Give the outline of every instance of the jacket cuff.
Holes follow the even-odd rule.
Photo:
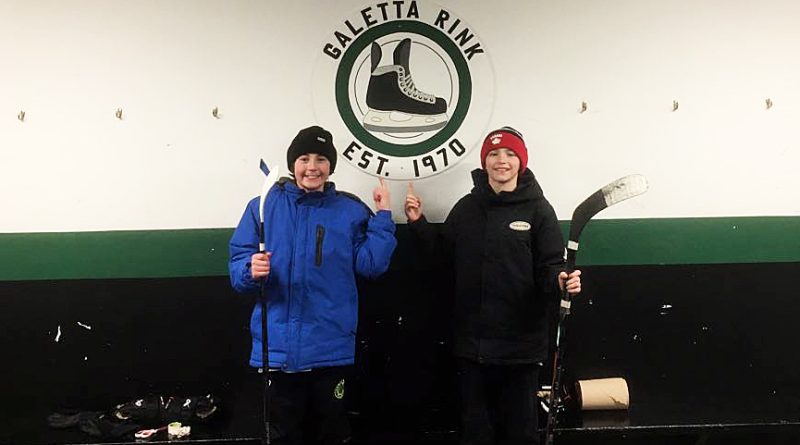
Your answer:
[[[412,222],[407,220],[407,224],[411,229],[415,229],[420,227],[424,225],[428,222],[424,214],[422,214],[416,221]]]
[[[258,280],[253,279],[251,271],[251,263],[248,261],[242,269],[242,274],[241,278],[243,283],[249,288],[256,287],[258,286]]]

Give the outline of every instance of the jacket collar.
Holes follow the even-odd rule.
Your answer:
[[[491,187],[488,182],[488,174],[483,168],[477,168],[471,172],[474,185],[470,194],[483,201],[492,204],[514,203],[528,201],[538,200],[543,198],[543,192],[531,170],[527,168],[518,178],[517,186],[514,190],[509,192],[503,191],[496,193]]]
[[[336,195],[336,190],[334,182],[329,181],[325,183],[323,191],[307,192],[298,186],[293,178],[287,177],[283,177],[278,180],[278,185],[291,196],[294,201],[301,201],[321,199]]]

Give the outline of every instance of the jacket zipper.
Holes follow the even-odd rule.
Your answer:
[[[483,246],[480,275],[481,279],[478,310],[478,325],[476,329],[478,340],[476,355],[479,364],[484,364],[484,359],[482,355],[483,347],[483,337],[484,333],[483,324],[485,319],[484,310],[484,294],[487,280],[485,279],[486,273],[486,267],[485,263],[488,256],[486,250],[489,243],[487,239],[488,235],[488,229],[484,228],[484,235]],[[486,210],[486,227],[489,227],[489,212]]]
[[[316,253],[315,264],[318,268],[322,263],[322,251],[325,229],[322,225],[317,225],[316,236]]]
[[[296,253],[298,226],[297,222],[295,222],[294,229],[294,235],[292,238],[292,253],[289,259],[288,288],[286,330],[287,355],[286,360],[283,364],[284,368],[290,366],[290,362],[296,362],[296,356],[299,355],[299,351],[295,351],[294,344],[292,341],[292,330],[293,326],[292,317],[292,310],[294,297],[292,289],[292,284],[294,277],[293,271],[294,267]],[[297,221],[301,220],[302,207],[298,206],[297,212],[298,212]],[[290,359],[294,356],[295,360]]]

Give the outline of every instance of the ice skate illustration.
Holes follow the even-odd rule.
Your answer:
[[[433,131],[444,127],[448,123],[447,110],[447,102],[442,98],[418,90],[414,84],[409,67],[411,38],[404,38],[393,51],[393,65],[378,66],[382,55],[381,46],[373,41],[371,48],[371,75],[367,90],[366,102],[369,109],[363,120],[364,127],[368,130],[389,133],[404,133]]]

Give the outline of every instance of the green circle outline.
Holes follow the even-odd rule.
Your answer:
[[[367,147],[386,155],[400,157],[408,157],[420,155],[429,152],[433,148],[443,145],[460,127],[465,118],[471,102],[472,90],[472,79],[465,59],[455,43],[434,27],[422,22],[406,20],[400,20],[382,24],[368,30],[354,41],[344,53],[336,75],[335,86],[335,93],[337,108],[345,124],[355,138]],[[369,133],[355,116],[349,99],[348,80],[357,56],[370,44],[378,38],[395,32],[409,32],[427,37],[444,49],[452,61],[458,74],[459,96],[458,104],[446,126],[435,135],[427,140],[407,145],[389,143],[378,138]]]

